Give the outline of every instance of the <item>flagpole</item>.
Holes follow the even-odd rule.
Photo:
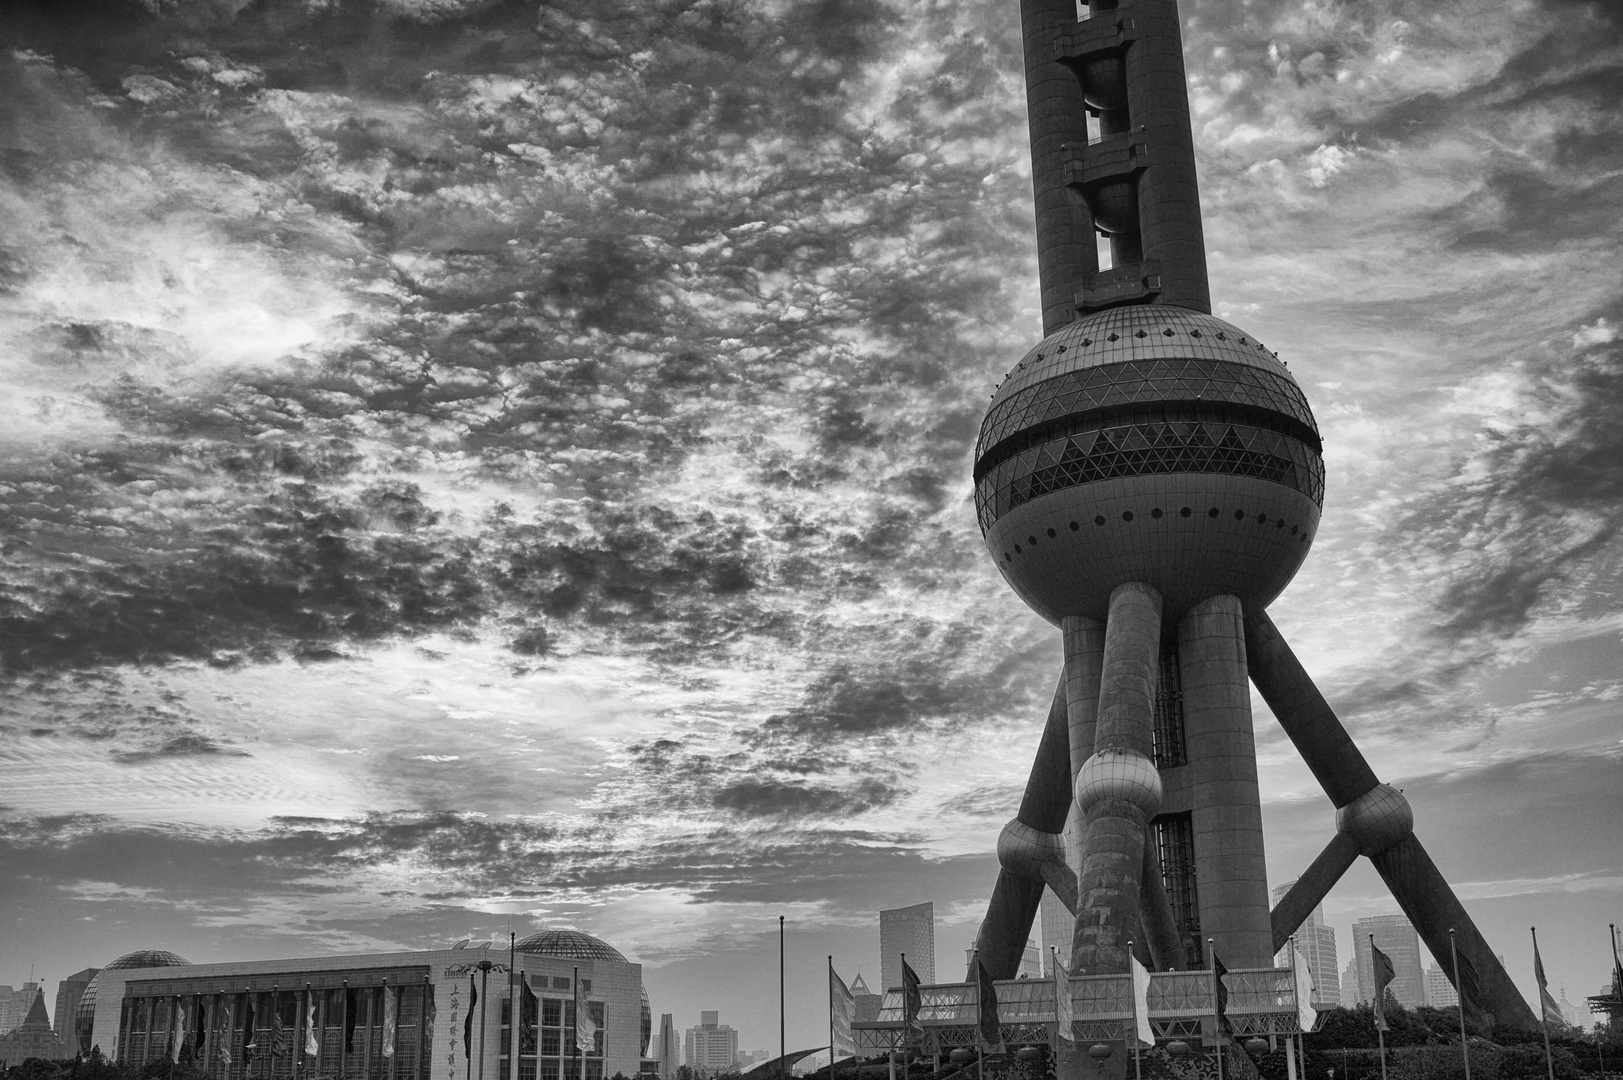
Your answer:
[[[1547,1071],[1549,1080],[1554,1080],[1553,1061],[1548,1030],[1548,1023],[1544,1002],[1548,994],[1538,953],[1536,934],[1536,927],[1530,927],[1537,970],[1540,998],[1539,1014],[1546,1054]]]
[[[788,1072],[786,1057],[785,985],[785,949],[784,944],[785,916],[779,915],[780,973],[779,987],[780,1007],[780,1080],[787,1080]]]
[[[979,1032],[980,1020],[983,1015],[982,986],[982,977],[980,964],[978,956],[978,948],[972,950],[972,967],[975,973],[976,999],[978,1042],[985,1032]],[[986,1051],[985,1047],[977,1045],[977,1080],[984,1080],[984,1060]]]
[[[1289,939],[1289,953],[1293,984],[1293,994],[1297,1009],[1299,1033],[1301,1025],[1301,993],[1297,971],[1296,946],[1296,935],[1292,934]],[[1294,1050],[1295,1039],[1288,1036],[1286,1048],[1287,1080],[1297,1080],[1297,1071]]]
[[[828,973],[829,977],[828,986],[828,995],[829,1047],[830,1051],[829,1074],[829,1080],[834,1080],[835,1073],[834,1066],[835,1059],[834,1036],[834,998],[832,986],[833,974],[832,957],[830,953],[827,958]]]
[[[1376,991],[1373,1007],[1377,1031],[1382,1073],[1382,1080],[1387,1080],[1387,1066],[1384,1039],[1384,996],[1387,984],[1382,984],[1380,970],[1375,966],[1376,949],[1373,932],[1368,935],[1370,941],[1372,968]]]
[[[1133,960],[1134,940],[1128,939],[1126,949],[1129,959],[1129,985],[1132,1013],[1132,1041],[1134,1053],[1134,1060],[1135,1080],[1142,1080],[1141,1073],[1140,1049],[1137,1028],[1138,1015],[1137,1010],[1137,990],[1132,984],[1135,979],[1134,971],[1132,967]]]
[[[483,1080],[485,1057],[485,1043],[488,1014],[488,977],[491,966],[490,960],[486,957],[481,960],[479,965],[481,972],[481,998],[480,1005],[479,1058],[478,1075]]]
[[[510,1017],[509,1048],[510,1057],[509,1080],[518,1080],[519,1075],[520,1021],[521,1009],[516,986],[516,933],[510,930],[509,987],[509,1013]]]
[[[1214,1030],[1217,1048],[1217,1080],[1223,1080],[1225,1048],[1223,1043],[1222,1018],[1218,1011],[1218,979],[1216,968],[1215,939],[1208,937],[1208,951],[1210,959],[1211,984],[1214,1009]]]
[[[1460,977],[1455,929],[1449,928],[1450,950],[1458,1001],[1464,1080],[1471,1080],[1468,1043],[1465,1021],[1465,1011],[1466,992]]]
[[[573,969],[572,992],[575,1009],[575,1029],[572,1040],[576,1068],[573,1076],[568,1080],[582,1080],[582,1069],[580,1059],[581,1049],[579,1045],[580,1019],[581,1002],[579,992],[579,969],[577,964]]]

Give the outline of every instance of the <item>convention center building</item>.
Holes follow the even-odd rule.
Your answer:
[[[75,1019],[76,1048],[139,1066],[164,1058],[189,1062],[216,1080],[601,1080],[656,1072],[658,1063],[644,1058],[651,1031],[651,1011],[638,966],[600,939],[576,930],[548,930],[519,939],[512,951],[495,943],[427,951],[193,965],[175,953],[151,950],[127,954],[103,968],[83,993]],[[515,989],[524,1006],[517,1068],[513,1064],[512,996]],[[589,1022],[577,1026],[577,1001]]]

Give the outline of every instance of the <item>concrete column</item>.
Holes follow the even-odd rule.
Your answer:
[[[1208,599],[1192,607],[1178,625],[1180,662],[1191,799],[1191,819],[1202,936],[1214,939],[1216,951],[1229,968],[1273,966],[1272,936],[1246,658],[1242,605],[1237,597],[1226,595]]]
[[[1112,592],[1106,629],[1093,754],[1079,771],[1076,796],[1086,822],[1079,876],[1079,903],[1071,960],[1072,971],[1079,974],[1114,974],[1128,971],[1127,941],[1137,934],[1147,826],[1162,798],[1159,778],[1151,759],[1155,669],[1158,657],[1162,599],[1150,585],[1130,581]]]
[[[1083,765],[1095,750],[1094,745],[1105,642],[1105,625],[1099,621],[1081,616],[1068,616],[1062,622],[1065,689],[1068,726],[1071,781],[1070,794],[1074,795],[1076,779]],[[1071,844],[1066,853],[1068,863],[1073,870],[1080,868],[1082,843],[1085,827],[1072,797],[1067,826],[1071,831]]]

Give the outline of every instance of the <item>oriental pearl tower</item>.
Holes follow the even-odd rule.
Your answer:
[[[993,978],[1014,978],[1046,884],[1076,916],[1068,963],[1074,975],[1126,973],[1129,941],[1151,971],[1208,967],[1213,949],[1228,968],[1264,968],[1357,857],[1368,857],[1449,976],[1451,942],[1460,956],[1460,996],[1472,1023],[1537,1026],[1531,1012],[1413,832],[1413,815],[1402,793],[1379,781],[1266,613],[1308,555],[1326,493],[1320,433],[1304,393],[1284,363],[1252,334],[1211,314],[1177,0],[1021,0],[1044,334],[995,391],[974,457],[975,504],[987,549],[1011,588],[1063,634],[1064,667],[1021,806],[997,842],[1001,869],[976,947]],[[1334,805],[1334,832],[1323,852],[1270,912],[1248,682],[1255,684]],[[1061,837],[1073,811],[1079,843],[1068,852]]]

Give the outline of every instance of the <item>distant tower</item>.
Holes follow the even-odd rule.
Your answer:
[[[1435,1008],[1444,1008],[1458,1005],[1458,996],[1448,979],[1444,970],[1439,964],[1426,969],[1426,1004]]]
[[[685,1063],[700,1076],[714,1076],[734,1070],[738,1056],[738,1033],[733,1027],[719,1023],[719,1011],[706,1010],[700,1012],[700,1025],[687,1029],[684,1050]]]
[[[1354,953],[1358,967],[1360,985],[1369,987],[1368,995],[1373,996],[1374,981],[1373,960],[1370,950],[1370,938],[1373,933],[1375,946],[1392,960],[1395,978],[1388,988],[1399,1004],[1411,1009],[1426,1004],[1425,980],[1418,936],[1412,923],[1402,915],[1394,914],[1367,918],[1353,923]]]
[[[681,1048],[672,1014],[666,1013],[661,1016],[656,1055],[661,1080],[675,1080],[681,1061]]]
[[[902,955],[906,954],[907,962],[924,984],[936,981],[935,963],[933,902],[879,912],[880,928],[881,976],[885,990],[902,986],[901,969]],[[1017,956],[1015,967],[1020,963]]]
[[[859,972],[851,986],[855,1007],[854,1020],[863,1022],[878,1020],[884,995],[873,993]]]
[[[1265,968],[1357,856],[1368,856],[1436,955],[1447,955],[1452,928],[1471,983],[1466,1014],[1480,1029],[1495,1020],[1535,1029],[1538,1023],[1412,831],[1412,813],[1401,792],[1379,781],[1265,612],[1306,558],[1326,492],[1320,435],[1303,391],[1284,364],[1249,333],[1211,315],[1177,0],[1098,0],[1079,19],[1076,0],[1021,0],[1044,338],[1021,358],[994,394],[974,452],[975,505],[986,548],[1012,590],[1061,632],[1064,664],[1022,803],[997,842],[1001,869],[976,946],[995,977],[1015,974],[1045,885],[1077,915],[1069,966],[1079,974],[1125,973],[1129,938],[1153,969],[1205,967],[1208,938],[1229,968]],[[1270,912],[1248,680],[1255,684],[1336,808],[1335,838]],[[1081,818],[1080,843],[1069,853],[1063,835],[1074,801]],[[1119,1077],[1124,1055],[1112,1055],[1104,1071]],[[1100,235],[1108,238],[1109,266],[1100,266]]]
[[[1325,923],[1322,905],[1314,908],[1295,935],[1298,952],[1305,959],[1312,974],[1314,989],[1312,1000],[1322,1008],[1336,1007],[1341,1004],[1338,961],[1335,931]],[[1277,904],[1296,883],[1292,881],[1275,888],[1270,895]],[[1289,966],[1289,947],[1276,954],[1275,966]]]

